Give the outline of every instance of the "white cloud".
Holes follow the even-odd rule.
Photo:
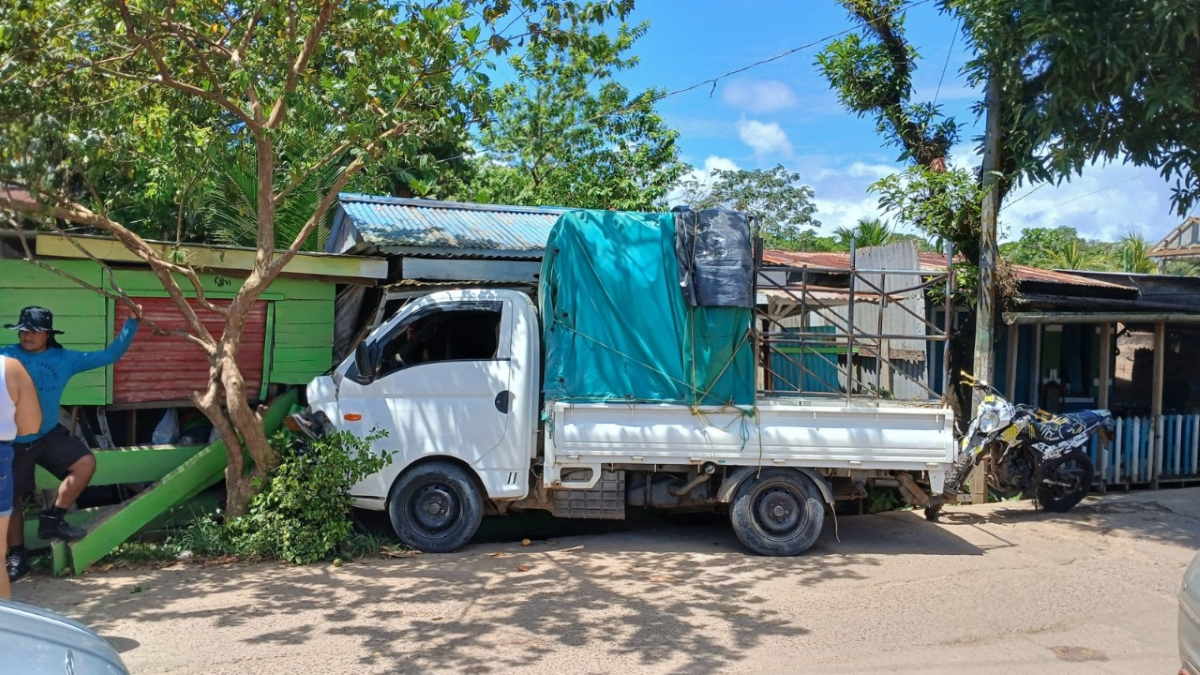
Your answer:
[[[861,219],[872,218],[882,218],[883,214],[879,211],[876,198],[872,196],[865,196],[859,200],[847,199],[823,199],[818,196],[814,198],[814,203],[817,207],[817,218],[822,224],[821,230],[823,234],[830,235],[838,228],[854,229]]]
[[[694,168],[682,177],[667,195],[667,203],[671,206],[679,205],[691,200],[694,196],[684,189],[684,186],[693,182],[702,189],[711,185],[713,180],[713,172],[717,170],[728,171],[735,171],[740,168],[733,160],[715,155],[711,155],[705,158],[702,168]]]
[[[1059,185],[1049,184],[1025,185],[1012,192],[1005,201],[1000,216],[1001,236],[1007,240],[1017,240],[1024,229],[1035,227],[1052,228],[1062,226],[1074,227],[1084,238],[1112,241],[1132,231],[1139,232],[1153,243],[1161,239],[1182,221],[1171,208],[1169,186],[1153,169],[1120,164],[1087,167],[1081,175]]]
[[[754,150],[757,156],[762,157],[773,155],[790,156],[792,152],[792,146],[787,135],[777,122],[766,123],[755,120],[747,120],[743,119],[738,122],[737,126],[740,139]]]
[[[769,113],[796,105],[796,98],[791,89],[784,83],[774,80],[739,79],[731,82],[722,88],[721,93],[722,101],[736,109],[754,113]]]

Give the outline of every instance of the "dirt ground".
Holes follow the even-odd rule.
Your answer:
[[[1069,515],[1044,514],[1024,502],[953,508],[935,525],[913,512],[839,518],[804,557],[772,560],[747,554],[721,520],[680,523],[649,519],[615,532],[536,540],[527,548],[514,541],[473,545],[459,553],[314,566],[180,564],[164,569],[89,574],[77,579],[34,578],[15,585],[16,598],[78,618],[112,642],[133,673],[418,673],[422,672],[637,673],[1176,673],[1176,596],[1183,569],[1200,545],[1200,488],[1091,498]]]

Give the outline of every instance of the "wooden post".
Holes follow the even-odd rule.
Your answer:
[[[1101,327],[1099,351],[1100,351],[1099,374],[1099,387],[1097,405],[1099,409],[1108,410],[1109,402],[1111,371],[1113,350],[1112,345],[1113,324],[1104,323]],[[1101,491],[1105,493],[1108,479],[1108,439],[1107,434],[1101,434],[1098,449],[1098,457]]]
[[[994,279],[997,246],[996,239],[999,193],[997,180],[1000,106],[999,79],[993,74],[988,81],[985,103],[987,112],[985,144],[982,165],[984,191],[981,209],[981,229],[976,331],[974,353],[974,376],[979,380],[993,381],[993,365]],[[970,483],[973,503],[987,503],[986,474],[986,461],[972,475]],[[977,406],[982,394],[976,392],[972,403]]]
[[[1043,324],[1035,324],[1034,331],[1034,352],[1033,367],[1030,384],[1030,393],[1029,400],[1030,404],[1036,407],[1040,407],[1041,370],[1042,356],[1042,343],[1044,328]]]
[[[1006,386],[1005,390],[1006,396],[1010,401],[1014,401],[1016,393],[1017,363],[1018,354],[1019,326],[1015,323],[1009,325],[1007,337],[1007,361]]]
[[[1150,472],[1152,487],[1157,490],[1160,475],[1163,450],[1163,442],[1161,422],[1162,418],[1162,403],[1165,354],[1165,322],[1160,322],[1155,325],[1151,423],[1153,443],[1152,448]]]

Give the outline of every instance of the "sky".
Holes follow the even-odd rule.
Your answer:
[[[733,3],[710,0],[639,0],[631,22],[650,21],[649,32],[633,47],[640,64],[616,77],[634,93],[653,87],[674,92],[803,46],[790,55],[661,101],[657,107],[669,125],[679,131],[682,156],[703,178],[714,168],[768,169],[779,164],[801,175],[801,182],[813,186],[822,233],[829,234],[838,227],[853,227],[860,218],[882,215],[867,188],[875,180],[901,169],[898,148],[885,146],[872,118],[859,118],[844,110],[815,65],[816,56],[828,38],[852,27],[843,9],[832,0],[745,0]],[[1091,167],[1062,185],[1020,186],[1009,195],[1000,215],[1000,239],[1013,240],[1027,227],[1072,226],[1089,239],[1113,240],[1136,231],[1155,243],[1183,221],[1170,207],[1170,186],[1152,169],[1117,163]],[[976,138],[984,128],[970,108],[983,95],[969,88],[961,69],[970,57],[954,22],[928,1],[908,10],[906,35],[922,56],[914,76],[915,100],[934,100],[964,125],[961,143],[952,149],[951,163],[973,167],[979,164]]]

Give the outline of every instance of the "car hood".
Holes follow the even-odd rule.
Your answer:
[[[43,609],[21,603],[0,600],[0,640],[3,644],[5,656],[22,665],[22,672],[34,674],[69,673],[113,675],[129,675],[117,652],[102,638],[78,622]]]

